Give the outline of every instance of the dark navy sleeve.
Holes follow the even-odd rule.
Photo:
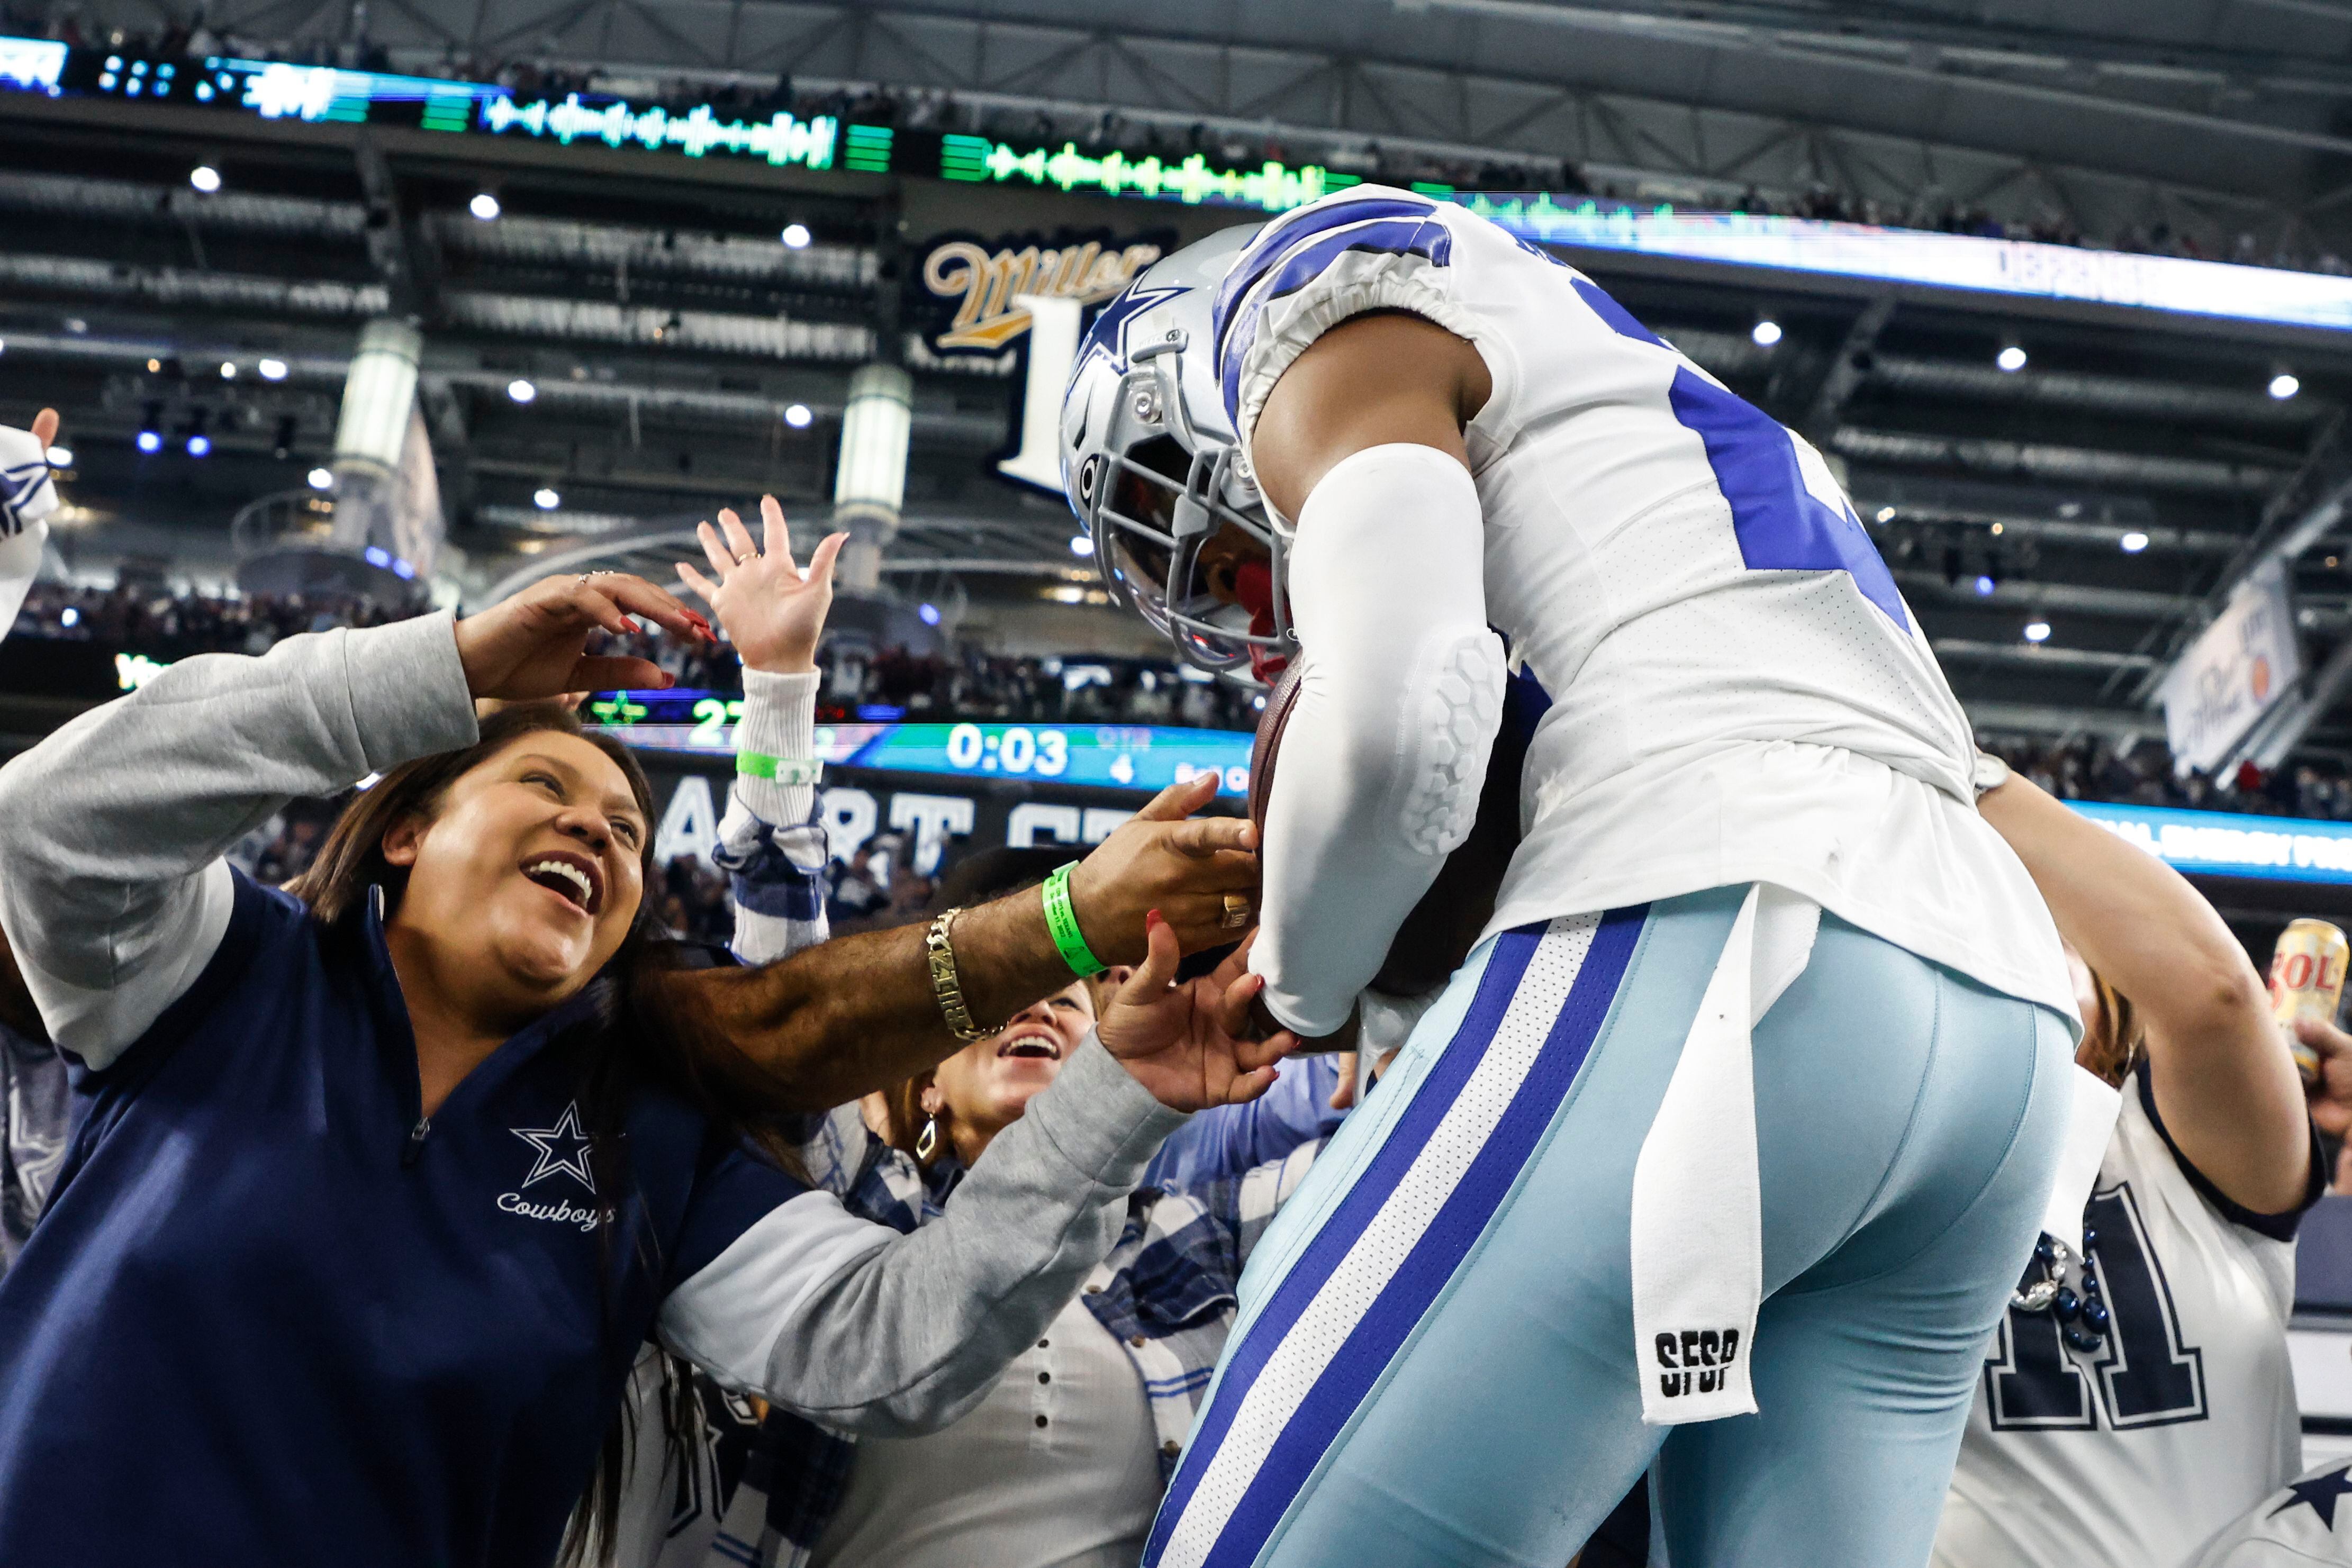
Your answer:
[[[791,1199],[816,1189],[783,1170],[763,1153],[743,1144],[729,1142],[712,1151],[699,1172],[668,1261],[667,1291],[700,1271],[761,1220]]]

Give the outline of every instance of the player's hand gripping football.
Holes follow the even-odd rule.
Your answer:
[[[757,545],[735,511],[720,509],[719,528],[705,521],[696,530],[716,580],[685,562],[677,565],[680,580],[710,605],[747,668],[775,674],[801,674],[814,669],[814,654],[833,597],[833,574],[835,559],[849,536],[845,532],[830,535],[817,543],[805,573],[795,565],[783,511],[774,496],[762,497],[763,548]]]
[[[1090,950],[1106,964],[1132,964],[1141,960],[1147,912],[1157,912],[1170,926],[1182,952],[1231,944],[1244,928],[1229,923],[1229,912],[1238,906],[1254,921],[1257,891],[1256,830],[1244,819],[1190,816],[1216,797],[1216,775],[1206,774],[1169,788],[1102,841],[1073,871],[1069,883],[1073,909]]]
[[[1181,986],[1174,983],[1181,955],[1174,933],[1155,910],[1146,916],[1147,952],[1143,963],[1113,997],[1097,1028],[1105,1049],[1163,1105],[1188,1112],[1255,1100],[1277,1078],[1274,1063],[1296,1046],[1296,1038],[1284,1031],[1255,1042],[1244,1037],[1249,1004],[1264,982],[1246,971],[1246,940],[1211,974]]]

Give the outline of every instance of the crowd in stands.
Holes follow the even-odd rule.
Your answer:
[[[819,651],[826,673],[819,714],[833,722],[866,718],[1131,724],[1254,730],[1263,702],[1254,688],[1181,671],[1171,662],[1086,653],[1034,659],[965,650],[919,654],[899,647],[879,652],[835,640]],[[129,586],[98,590],[42,581],[28,595],[11,635],[94,642],[166,661],[205,652],[265,653],[282,637],[334,627],[376,625],[404,613],[357,597],[330,594],[215,597]],[[2106,739],[1984,737],[1979,741],[2058,797],[2352,821],[2352,779],[2344,768],[2306,760],[2266,773],[2249,765],[2223,781],[2193,772],[2178,776],[2160,738],[2121,748]],[[730,649],[691,646],[656,631],[606,639],[600,652],[635,654],[662,666],[681,687],[724,692],[740,690],[740,667]],[[682,904],[677,928],[704,935],[705,912],[724,903],[689,874],[668,890]],[[887,868],[877,885],[861,883],[835,912],[837,925],[899,901]],[[698,874],[716,888],[716,873],[703,867]]]
[[[285,637],[338,627],[380,625],[415,612],[349,594],[255,594],[223,597],[173,592],[161,586],[120,585],[110,589],[86,588],[45,581],[33,585],[10,635],[100,643],[165,661],[212,651],[262,654]]]
[[[2169,752],[2159,739],[2148,739],[2126,749],[2103,738],[2079,737],[2061,741],[1979,736],[1979,746],[2000,756],[2045,790],[2060,798],[2329,821],[2352,821],[2352,779],[2342,766],[2305,761],[2266,771],[2247,762],[2224,780],[2195,771],[2177,775]]]
[[[1171,663],[1114,657],[1021,658],[965,651],[943,656],[891,649],[876,653],[835,641],[820,651],[827,671],[822,708],[828,720],[847,720],[881,708],[909,719],[1010,719],[1252,729],[1257,720],[1257,694],[1239,685],[1184,677]],[[205,652],[265,653],[282,637],[340,626],[373,625],[406,613],[348,596],[314,594],[216,597],[127,586],[101,589],[36,583],[16,622],[12,636],[94,642],[164,662]],[[605,638],[596,652],[646,658],[667,672],[680,687],[725,692],[740,690],[740,665],[730,648],[694,646],[655,631]]]
[[[320,37],[290,48],[214,28],[203,10],[151,36],[87,25],[72,5],[0,4],[0,30],[165,57],[216,54],[496,83],[521,99],[603,94],[677,109],[707,103],[721,113],[751,120],[782,112],[834,115],[849,120],[990,135],[1006,141],[1179,160],[1198,153],[1226,165],[1316,162],[1338,172],[1397,184],[1437,183],[1459,190],[1587,194],[1605,204],[1648,199],[1607,181],[1592,181],[1572,162],[1535,157],[1466,159],[1365,141],[1297,149],[1269,134],[1125,116],[1109,110],[1076,116],[965,101],[944,90],[797,87],[788,74],[771,80],[648,79],[622,73],[469,57],[453,47],[438,59],[399,58],[360,31],[340,39]],[[2175,228],[2164,222],[2111,235],[2086,235],[2054,208],[2026,217],[1999,218],[1984,206],[1929,190],[1899,204],[1854,197],[1818,180],[1803,189],[1741,192],[1734,210],[2341,274],[2352,269],[2334,252],[2264,243],[2250,231],[2228,239]]]

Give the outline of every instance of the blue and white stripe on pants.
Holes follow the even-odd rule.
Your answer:
[[[1473,1247],[1555,1118],[1615,998],[1646,913],[1641,907],[1514,930],[1498,937],[1456,1036],[1486,1038],[1486,1049],[1448,1051],[1404,1108],[1403,1116],[1261,1310],[1235,1336],[1219,1377],[1245,1390],[1238,1399],[1211,1398],[1189,1449],[1164,1504],[1145,1562],[1171,1568],[1251,1561],[1234,1553],[1242,1542],[1262,1541]]]

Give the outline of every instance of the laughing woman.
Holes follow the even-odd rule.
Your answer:
[[[473,700],[661,681],[638,662],[583,659],[584,639],[640,613],[685,636],[704,627],[665,592],[630,577],[545,582],[480,615],[290,638],[264,658],[198,657],[71,725],[0,772],[0,921],[50,1034],[78,1058],[86,1113],[52,1206],[0,1290],[0,1563],[546,1564],[593,1469],[637,1346],[652,1336],[725,1384],[852,1431],[906,1436],[955,1418],[1053,1317],[1118,1231],[1128,1190],[1182,1111],[1261,1092],[1282,1045],[1237,1047],[1218,1025],[1247,1005],[1207,981],[1170,1007],[1177,938],[1159,923],[1139,977],[965,1185],[954,1219],[908,1236],[854,1218],[749,1145],[775,1113],[835,1103],[844,1084],[772,1077],[727,1042],[760,1019],[719,1006],[791,966],[707,978],[667,968],[646,916],[648,787],[627,751],[544,706],[504,711],[477,728]],[[341,821],[298,897],[244,881],[219,856],[289,796],[331,792],[382,771]],[[878,956],[856,986],[810,1001],[834,1030],[817,1062],[875,1063],[904,933],[829,947]],[[1013,917],[978,910],[952,928],[973,944]]]

